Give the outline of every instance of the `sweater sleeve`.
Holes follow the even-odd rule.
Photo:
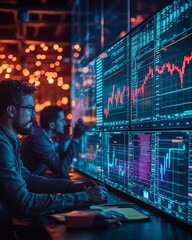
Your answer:
[[[72,181],[68,180],[69,179],[52,178],[48,178],[34,174],[30,173],[23,165],[22,161],[20,161],[20,165],[22,176],[25,182],[28,190],[37,193],[61,193],[72,192],[72,185],[73,185]]]
[[[29,173],[26,169],[22,167],[16,158],[15,154],[11,146],[5,142],[0,141],[0,201],[4,204],[11,214],[17,217],[17,218],[30,217],[41,214],[59,212],[86,204],[88,203],[88,196],[85,192],[53,194],[57,192],[63,184],[63,190],[60,192],[65,192],[69,186],[71,182],[62,182],[58,188],[56,187],[57,181],[52,183],[45,179],[40,179],[34,175],[34,176]],[[38,193],[36,192],[53,192],[54,193]],[[48,191],[48,185],[52,186]],[[55,189],[53,190],[54,185]],[[44,191],[43,189],[47,189]]]

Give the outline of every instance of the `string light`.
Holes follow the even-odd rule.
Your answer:
[[[68,90],[70,88],[69,84],[63,84],[62,87],[63,90]]]
[[[54,44],[53,47],[54,50],[58,50],[59,49],[59,45],[58,44]]]
[[[62,55],[58,55],[57,58],[57,60],[62,60]]]
[[[63,76],[59,76],[59,72],[62,70],[61,66],[61,60],[63,60],[63,56],[60,54],[56,57],[56,61],[50,63],[44,61],[47,57],[47,51],[50,50],[50,54],[53,50],[58,52],[63,52],[63,47],[56,43],[52,44],[52,51],[51,49],[51,45],[47,45],[43,42],[37,45],[33,44],[26,45],[24,49],[27,57],[23,56],[22,61],[23,62],[19,62],[21,59],[16,56],[10,52],[5,52],[5,48],[0,44],[0,60],[5,60],[0,63],[0,74],[4,74],[5,79],[12,78],[12,79],[17,78],[26,78],[29,83],[36,86],[40,86],[44,78],[46,78],[49,84],[53,84],[57,78],[57,86],[63,90],[70,90],[70,84],[64,84]],[[39,69],[34,71],[32,75],[31,68],[31,62],[28,62],[28,59],[33,59],[35,55],[36,61],[34,63],[36,69]],[[80,49],[80,45],[76,45],[75,47],[78,52]],[[39,52],[44,50],[44,53]],[[80,53],[77,53],[77,57],[78,55]]]
[[[68,114],[67,114],[66,118],[69,120],[73,119],[72,118],[72,114],[70,113]]]
[[[68,103],[68,98],[67,97],[63,97],[62,100],[61,100],[63,105],[67,105]]]
[[[10,78],[10,74],[6,73],[8,74],[5,74],[5,79],[9,79]]]

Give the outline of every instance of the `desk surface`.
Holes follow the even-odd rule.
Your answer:
[[[67,229],[64,223],[55,222],[53,218],[46,216],[40,216],[38,220],[40,226],[44,228],[51,239],[56,240],[133,240],[138,240],[143,239],[148,240],[152,239],[159,240],[173,239],[175,240],[179,239],[192,240],[192,229],[190,231],[177,223],[163,217],[156,213],[148,210],[135,204],[134,208],[142,212],[150,217],[150,220],[145,221],[131,222],[126,222],[119,226],[115,226],[104,228],[78,229]],[[127,200],[115,194],[110,192],[110,201],[128,203]],[[74,173],[70,173],[70,179],[75,180],[84,179],[84,176],[80,174]]]

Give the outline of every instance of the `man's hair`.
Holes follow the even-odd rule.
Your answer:
[[[0,82],[0,116],[2,116],[8,105],[16,105],[20,104],[21,98],[22,96],[29,95],[33,95],[36,90],[36,88],[32,86],[31,86],[24,82],[19,80],[3,80],[1,81]]]
[[[63,113],[64,111],[64,109],[60,106],[55,105],[51,105],[51,106],[46,107],[41,111],[40,116],[40,124],[42,128],[47,129],[49,128],[49,124],[50,122],[54,122],[56,121],[58,117],[58,113],[62,111]]]

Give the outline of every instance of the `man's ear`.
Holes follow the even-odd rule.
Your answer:
[[[15,114],[15,110],[16,112],[15,106],[11,105],[10,104],[7,108],[7,112],[10,117],[13,118]]]
[[[49,125],[49,127],[52,131],[55,127],[55,123],[54,122],[50,122]]]

